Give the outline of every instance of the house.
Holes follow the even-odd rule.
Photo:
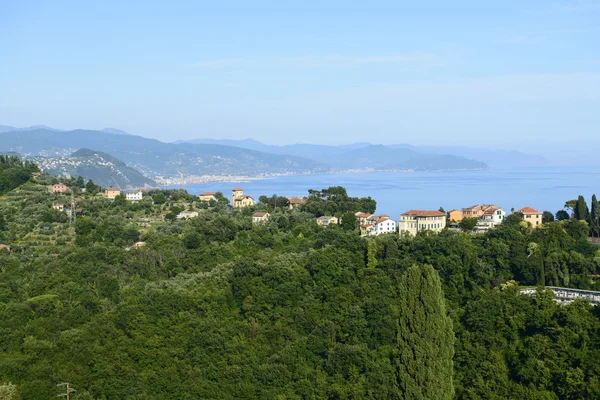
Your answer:
[[[385,215],[380,216],[372,227],[369,234],[372,236],[378,236],[382,234],[389,233],[395,233],[397,225],[396,222]]]
[[[401,235],[404,233],[408,233],[415,235],[422,230],[430,230],[436,232],[442,231],[446,225],[446,214],[440,211],[426,210],[411,210],[401,214],[399,221],[399,231]]]
[[[317,224],[324,227],[327,227],[331,224],[338,224],[338,218],[334,216],[322,216],[316,219],[317,223]]]
[[[360,232],[361,236],[366,236],[370,235],[373,225],[371,224],[362,224],[364,225],[360,225]]]
[[[109,199],[113,200],[118,196],[122,193],[121,192],[119,188],[115,188],[111,186],[110,188],[105,189],[104,194],[107,199]]]
[[[11,252],[11,247],[7,245],[1,244],[0,245],[0,251],[5,251],[9,253]]]
[[[66,192],[69,188],[64,184],[56,184],[50,186],[49,189],[52,193],[62,193]]]
[[[289,201],[289,209],[298,208],[301,206],[306,204],[307,203],[307,199],[306,198],[294,197],[287,197]]]
[[[63,204],[57,203],[59,204],[53,204],[52,207],[54,209],[62,212],[63,210],[64,212],[65,208],[64,204]]]
[[[506,212],[500,208],[495,206],[491,206],[486,209],[483,214],[479,219],[474,229],[474,233],[484,233],[498,225],[502,223],[505,217]]]
[[[253,224],[260,224],[265,222],[269,220],[270,216],[270,214],[266,212],[256,212],[252,214],[252,220]]]
[[[479,218],[483,216],[486,210],[492,207],[496,207],[494,205],[482,204],[478,205],[475,205],[471,207],[466,208],[462,208],[463,218]]]
[[[485,210],[483,215],[480,219],[484,221],[487,221],[492,223],[495,225],[502,223],[505,217],[506,213],[503,209],[495,206],[491,206]]]
[[[36,179],[40,177],[41,175],[41,173],[39,172],[34,172],[31,174],[31,178],[35,180]]]
[[[254,199],[248,195],[244,195],[243,189],[239,188],[233,188],[232,191],[232,206],[235,208],[241,208],[251,206],[255,204]]]
[[[379,217],[373,214],[360,212],[356,212],[355,215],[360,226],[361,225],[365,225],[369,224],[372,225],[376,222]]]
[[[190,219],[198,217],[199,213],[196,211],[192,211],[187,210],[180,212],[176,217],[176,219],[180,220],[181,219]]]
[[[217,201],[216,197],[214,192],[204,192],[199,194],[199,200],[201,201],[210,202],[211,200],[216,201]]]
[[[143,192],[140,190],[133,192],[127,192],[125,196],[127,201],[137,202],[142,200],[143,196]]]
[[[518,210],[514,211],[514,213],[520,215],[523,220],[530,222],[533,227],[537,227],[542,225],[542,212],[539,211],[531,207],[525,207]]]
[[[449,211],[447,215],[448,222],[449,221],[460,222],[464,217],[464,215],[462,211],[460,210],[454,209],[450,211]]]

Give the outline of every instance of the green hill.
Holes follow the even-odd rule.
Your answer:
[[[86,180],[92,179],[95,183],[105,187],[112,186],[123,188],[123,189],[145,187],[149,186],[153,187],[157,186],[156,182],[148,178],[135,169],[128,166],[123,162],[105,153],[84,148],[77,151],[68,156],[59,158],[37,157],[33,159],[41,168],[45,172],[54,175],[66,177],[71,176],[81,176]]]
[[[13,189],[28,181],[32,173],[39,171],[38,167],[34,164],[27,161],[21,161],[18,157],[11,155],[4,155],[0,154],[0,195],[4,194]]]

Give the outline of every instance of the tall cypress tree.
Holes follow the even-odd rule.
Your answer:
[[[586,202],[584,197],[580,195],[575,205],[574,211],[574,215],[576,219],[581,220],[587,220],[589,212],[589,209]]]
[[[399,286],[400,297],[397,357],[396,361],[397,369],[397,383],[403,399],[434,399],[438,400],[450,399],[454,398],[453,374],[454,334],[451,320],[446,311],[441,282],[438,274],[430,265],[422,267],[415,266],[408,269],[400,279]]]
[[[592,197],[591,207],[590,220],[590,225],[592,228],[592,235],[597,237],[600,232],[599,233],[600,214],[600,207],[597,200],[595,193]]]

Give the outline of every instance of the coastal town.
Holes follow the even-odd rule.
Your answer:
[[[508,214],[503,208],[492,204],[480,204],[446,211],[442,208],[435,210],[412,209],[402,213],[395,219],[386,214],[379,214],[356,211],[352,213],[353,219],[352,224],[361,236],[377,236],[387,234],[397,234],[402,236],[415,235],[423,231],[438,233],[445,230],[475,234],[483,234],[501,224]],[[269,221],[272,216],[265,204],[267,197],[262,196],[257,200],[244,192],[243,188],[235,187],[231,189],[231,196],[224,202],[233,209],[243,209],[250,208],[254,210],[251,215],[253,225],[260,225]],[[198,203],[203,207],[183,209],[176,214],[175,219],[180,220],[197,218],[200,212],[214,207],[226,198],[222,193],[208,191],[197,194]],[[140,202],[150,197],[146,189],[126,190],[115,187],[106,187],[95,195],[110,200],[122,199],[133,204]],[[542,212],[529,206],[518,209],[511,209],[510,213],[517,215],[533,227],[540,227],[543,223]],[[84,214],[84,209],[75,205],[82,197],[72,197],[71,202],[53,203],[52,209],[66,213],[68,217]],[[304,195],[278,197],[278,205],[291,210],[306,206],[309,198]],[[317,225],[326,228],[342,224],[343,215],[333,214],[315,215],[314,219]],[[57,183],[47,187],[49,192],[60,195],[67,195],[72,192],[66,183]],[[38,172],[31,176],[35,180],[41,176]],[[86,188],[78,189],[85,194]],[[167,214],[161,214],[162,219]]]

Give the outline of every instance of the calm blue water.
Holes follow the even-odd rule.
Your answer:
[[[246,193],[257,199],[261,195],[306,196],[308,189],[320,189],[337,185],[345,186],[351,196],[372,196],[378,204],[377,212],[396,217],[403,212],[410,209],[437,209],[442,205],[446,210],[465,207],[480,203],[496,204],[509,212],[512,207],[516,209],[526,206],[531,206],[540,210],[549,210],[553,212],[562,208],[566,200],[575,198],[580,194],[584,195],[589,202],[594,191],[600,196],[600,167],[586,168],[537,167],[507,170],[435,172],[395,173],[356,173],[292,176],[245,182],[234,182],[188,185],[182,186],[191,193],[196,194],[206,191],[220,191],[230,198],[232,187],[241,186]]]

